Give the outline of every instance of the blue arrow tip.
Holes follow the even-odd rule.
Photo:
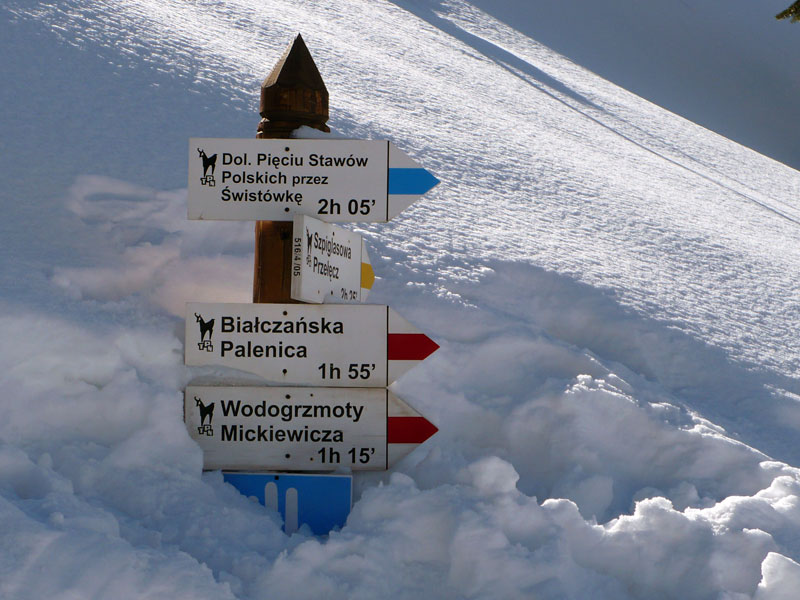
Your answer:
[[[439,183],[439,180],[431,173],[425,169],[421,168],[389,168],[389,174],[388,193],[398,195],[423,195]]]

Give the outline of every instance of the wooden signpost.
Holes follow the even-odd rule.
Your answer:
[[[248,470],[252,473],[226,473],[224,478],[243,492],[281,511],[289,534],[305,522],[319,535],[345,523],[353,485],[342,485],[342,476],[306,475],[300,473],[387,469],[436,432],[436,427],[385,387],[436,350],[438,345],[387,306],[362,304],[375,278],[362,237],[333,222],[387,222],[439,182],[436,178],[388,141],[290,138],[301,125],[327,132],[328,92],[302,38],[298,34],[262,85],[258,140],[192,138],[189,144],[188,215],[190,219],[256,220],[253,304],[187,303],[185,338],[186,365],[226,367],[255,374],[272,384],[318,387],[187,386],[183,413],[189,433],[204,451],[204,468]],[[325,498],[324,507],[313,499],[315,489],[342,496]],[[294,471],[291,487],[270,469]]]

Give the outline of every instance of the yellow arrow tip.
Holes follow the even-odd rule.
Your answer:
[[[374,271],[370,263],[361,263],[361,287],[365,289],[371,289],[375,280],[375,276]]]

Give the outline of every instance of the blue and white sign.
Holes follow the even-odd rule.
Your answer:
[[[296,214],[309,215],[326,222],[387,222],[436,185],[440,181],[389,141],[330,139],[263,139],[191,138],[189,144],[188,219],[291,221]]]
[[[280,513],[284,520],[284,531],[290,535],[304,525],[308,526],[315,535],[325,535],[334,529],[344,527],[352,506],[352,477],[348,475],[326,475],[304,474],[223,472],[224,481],[234,486],[243,495],[256,498],[261,504]]]

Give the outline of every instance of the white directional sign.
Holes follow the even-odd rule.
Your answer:
[[[224,366],[256,374],[277,383],[347,387],[383,387],[389,384],[437,349],[438,345],[385,305],[312,304],[284,304],[188,303],[185,332],[185,363],[194,366]]]
[[[386,389],[365,388],[225,387],[191,386],[186,387],[184,411],[186,425],[190,435],[203,449],[204,469],[280,469],[306,471],[333,471],[343,467],[355,470],[385,470],[435,433],[437,428],[409,406]]]
[[[191,138],[189,146],[188,217],[194,219],[291,221],[294,214],[308,214],[327,222],[384,222],[390,220],[439,182],[435,177],[388,141],[325,139],[255,139]]]
[[[291,299],[312,303],[337,303],[364,302],[374,280],[374,274],[363,240],[360,235],[338,226],[304,215],[295,215],[293,227],[293,243],[291,289]]]

